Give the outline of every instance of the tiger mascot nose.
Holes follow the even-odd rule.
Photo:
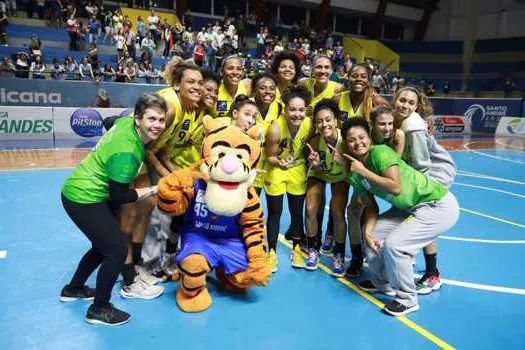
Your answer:
[[[240,165],[239,159],[236,156],[229,154],[222,158],[220,162],[220,166],[223,171],[228,174],[232,174],[238,170]]]

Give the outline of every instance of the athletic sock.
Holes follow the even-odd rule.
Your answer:
[[[142,243],[132,243],[132,258],[135,265],[140,265],[142,262],[141,254],[142,248]]]
[[[436,264],[437,259],[437,255],[436,253],[432,254],[426,254],[425,252],[424,256],[426,268],[425,273],[425,275],[431,276],[435,276],[439,274],[438,270],[437,269],[437,262]]]
[[[124,284],[127,286],[131,285],[134,281],[136,274],[136,272],[132,263],[128,264],[125,264],[123,269],[122,272],[123,277],[124,281]]]
[[[351,248],[352,260],[357,259],[355,260],[363,261],[363,257],[362,248],[361,244],[351,244]]]
[[[313,237],[308,237],[307,240],[308,249],[309,249],[313,248],[317,250],[318,249],[317,244],[318,239],[317,238],[318,235],[317,235]]]
[[[334,255],[339,254],[344,256],[345,252],[345,245],[346,244],[342,243],[335,242],[334,246],[334,250],[333,251]]]

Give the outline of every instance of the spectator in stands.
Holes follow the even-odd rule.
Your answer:
[[[134,61],[132,57],[131,57],[127,51],[126,51],[123,56],[119,59],[118,64],[123,66],[126,67],[129,62],[134,63]]]
[[[65,72],[66,80],[77,80],[79,79],[78,66],[71,56],[67,56],[64,62],[64,68]]]
[[[145,37],[147,32],[146,31],[146,26],[142,18],[142,16],[138,16],[138,17],[136,25],[138,39],[139,43],[142,43],[142,41]]]
[[[119,29],[114,37],[115,45],[117,52],[117,58],[119,59],[123,57],[126,50],[126,41],[122,31],[122,29]]]
[[[9,16],[16,17],[17,15],[17,0],[6,0],[6,7],[7,13]]]
[[[52,79],[55,80],[61,80],[64,72],[64,70],[63,66],[59,63],[58,59],[54,58],[53,61],[52,66],[50,69],[50,74]]]
[[[94,43],[92,43],[89,48],[88,51],[89,62],[93,65],[99,61],[98,56],[98,49],[96,44]]]
[[[155,84],[158,83],[158,80],[160,76],[160,72],[156,69],[154,67],[152,63],[149,63],[147,67],[147,72],[146,70],[147,76],[147,82],[151,84]]]
[[[88,38],[88,42],[90,45],[94,43],[96,44],[101,33],[101,22],[97,19],[96,15],[92,15],[90,21],[89,19],[88,31],[89,35]]]
[[[149,57],[147,53],[148,52],[142,52],[139,63],[144,65],[146,67],[150,62]]]
[[[135,34],[133,31],[129,30],[130,31],[123,31],[125,32],[125,36],[127,52],[129,52],[130,55],[135,61],[136,57],[136,47],[135,49],[136,38]]]
[[[0,12],[0,44],[5,45],[3,46],[8,46],[8,42],[7,27],[9,25],[9,21],[7,16],[4,12]]]
[[[77,51],[78,49],[78,24],[75,17],[75,13],[71,14],[68,20],[67,21],[67,30],[70,37],[69,50],[73,51]]]
[[[267,33],[264,27],[262,27],[261,26],[260,31],[257,35],[257,57],[261,58],[262,57],[263,57],[265,50],[265,41]]]
[[[206,69],[211,70],[209,71],[215,72],[216,66],[216,51],[212,43],[212,39],[207,39],[207,41],[205,45],[206,59],[206,63],[205,65]]]
[[[182,35],[182,41],[184,44],[193,45],[195,41],[194,34],[191,27],[186,27]]]
[[[15,67],[7,56],[3,56],[1,64],[0,62],[0,77],[9,78],[14,78],[15,76],[15,72],[16,68]]]
[[[427,86],[425,93],[428,96],[434,96],[436,92],[435,84],[432,82],[430,82]]]
[[[92,107],[103,108],[109,108],[110,106],[110,100],[108,96],[107,90],[100,88],[97,92],[95,99],[92,104]]]
[[[32,74],[32,78],[35,79],[46,79],[44,73],[46,69],[45,65],[42,61],[42,59],[40,55],[36,55],[38,56],[35,56],[34,60],[31,64],[29,69]]]
[[[105,45],[108,41],[110,45],[111,44],[113,36],[113,23],[112,14],[109,10],[105,13],[103,22],[104,26],[105,34],[103,42]]]
[[[36,1],[34,0],[27,0],[26,5],[26,9],[27,17],[31,19],[33,18],[33,15],[35,11],[36,7]]]
[[[29,59],[28,55],[24,52],[20,52],[17,54],[17,58],[15,64],[16,71],[15,76],[19,78],[28,78],[29,76]]]
[[[0,0],[0,12],[3,13],[7,13],[6,0]]]
[[[98,8],[94,3],[90,1],[84,8],[85,10],[85,12],[88,18],[92,18],[93,16],[97,17],[99,9]]]
[[[164,46],[162,56],[164,58],[168,57],[171,49],[172,45],[176,39],[172,34],[172,26],[168,23],[166,19],[164,19],[163,30],[163,40]]]
[[[77,48],[79,51],[83,51],[87,48],[88,32],[88,27],[86,22],[81,21],[80,20],[78,24],[77,39]]]
[[[126,82],[131,83],[133,83],[137,74],[137,69],[135,68],[135,64],[132,62],[128,62],[124,70],[124,72],[126,76]]]
[[[443,92],[446,97],[450,92],[451,89],[449,81],[445,81],[444,83]]]
[[[184,51],[181,45],[181,41],[177,41],[172,47],[169,53],[169,58],[176,56],[183,57],[184,55]]]
[[[32,33],[31,37],[29,39],[27,46],[30,53],[32,57],[39,56],[43,55],[42,54],[41,48],[42,44],[41,41],[36,34],[37,33]]]
[[[516,87],[516,86],[511,77],[507,77],[504,84],[504,97],[507,98],[511,97],[511,95],[514,91]]]
[[[115,13],[114,12],[113,19],[113,34],[116,35],[122,31],[123,27],[123,22],[124,18],[120,9],[119,7]]]
[[[345,58],[344,65],[346,72],[350,72],[353,66],[353,62],[351,57],[350,54],[345,54]]]
[[[152,61],[153,57],[153,53],[155,49],[155,43],[153,35],[150,31],[142,41],[141,44],[141,50],[147,53],[150,61]]]
[[[92,65],[94,77],[94,81],[97,83],[102,81],[103,79],[103,69],[100,62],[98,61],[92,64]]]
[[[46,0],[38,0],[36,1],[38,17],[40,20],[44,20],[45,18]]]
[[[344,64],[344,51],[343,47],[339,41],[336,44],[335,48],[334,46],[334,54],[332,58],[333,64],[335,66],[343,66]]]
[[[147,18],[149,34],[150,32],[151,36],[155,43],[159,42],[158,41],[158,37],[157,26],[159,22],[159,18],[156,15],[154,10],[152,9],[149,17]]]
[[[122,83],[126,82],[126,74],[124,70],[124,66],[122,65],[118,65],[117,70],[115,76],[115,82],[119,82]]]
[[[344,66],[335,66],[333,71],[330,76],[330,80],[334,81],[343,85],[346,86],[348,82],[348,76]]]
[[[137,83],[141,83],[142,84],[147,83],[147,70],[146,66],[142,63],[141,62],[137,70],[135,82]]]
[[[116,73],[114,69],[111,65],[110,63],[106,63],[104,67],[102,72],[103,74],[103,81],[108,82],[113,81],[115,78]]]
[[[94,80],[94,76],[92,66],[89,62],[88,56],[85,56],[82,60],[80,65],[79,66],[79,71],[81,80],[88,81],[92,81]]]
[[[123,21],[123,27],[124,33],[129,33],[127,32],[131,31],[132,25],[132,23],[128,16],[129,15],[125,15]]]
[[[383,89],[385,85],[385,83],[383,78],[377,69],[376,68],[373,72],[372,79],[372,85],[378,94],[383,92]]]

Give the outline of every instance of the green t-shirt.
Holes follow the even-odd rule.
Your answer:
[[[145,156],[145,148],[134,127],[134,121],[132,117],[123,117],[116,121],[114,125],[100,140],[95,148],[74,170],[63,186],[62,193],[68,199],[78,203],[87,204],[104,202],[109,199],[109,180],[121,183],[129,183],[135,179],[137,175]]]
[[[350,182],[359,195],[364,195],[369,192],[385,200],[394,206],[400,209],[407,209],[424,202],[434,201],[442,199],[447,193],[447,189],[427,176],[406,164],[388,145],[375,145],[370,148],[368,159],[365,162],[365,166],[374,173],[380,175],[383,171],[392,166],[398,166],[400,171],[401,191],[399,195],[395,196],[384,191],[369,182],[361,176],[355,173],[350,173]]]

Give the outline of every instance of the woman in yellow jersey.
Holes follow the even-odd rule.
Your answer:
[[[283,105],[276,101],[277,82],[277,78],[273,75],[269,73],[263,73],[257,75],[252,81],[252,90],[255,102],[258,108],[260,113],[256,118],[256,123],[262,126],[266,134],[273,120],[277,119],[281,114],[284,109]],[[261,157],[257,165],[257,169],[261,170],[256,179],[254,185],[259,196],[260,196],[263,187],[266,167],[266,156],[265,152],[261,152]]]
[[[342,84],[328,80],[333,70],[331,59],[325,55],[318,55],[313,59],[312,78],[304,79],[300,80],[299,85],[304,87],[312,94],[312,99],[307,109],[307,116],[313,118],[313,111],[316,104],[323,99],[332,99],[337,94],[342,92],[345,88]],[[325,246],[331,247],[327,253],[331,254],[332,247],[331,240],[333,236],[333,221],[331,215],[329,215],[328,228],[325,236],[328,236]],[[325,201],[319,204],[320,211],[318,214],[317,220],[319,227],[319,232],[322,231]],[[320,233],[317,237],[320,243],[323,236]],[[323,196],[322,201],[326,200]],[[288,231],[286,236],[289,236]]]
[[[347,174],[342,159],[337,158],[340,154],[345,153],[345,143],[337,126],[337,117],[340,111],[337,105],[332,99],[323,99],[317,103],[314,109],[314,125],[318,133],[307,142],[309,151],[308,160],[311,169],[308,175],[306,202],[307,213],[306,224],[308,248],[308,258],[305,264],[305,270],[316,270],[318,266],[320,245],[317,237],[320,233],[317,220],[317,215],[321,205],[324,213],[325,184],[329,183],[331,187],[331,199],[330,203],[334,226],[335,244],[332,271],[332,275],[336,277],[343,277],[345,272],[344,267],[344,258],[346,227],[345,210],[348,198],[349,185],[346,180]]]
[[[236,96],[243,94],[247,96],[251,96],[251,83],[250,79],[242,79],[244,72],[242,59],[238,56],[229,56],[224,59],[221,66],[222,82],[219,88],[219,93],[217,102],[212,114],[213,117],[226,117],[231,107],[231,105]]]
[[[271,73],[277,77],[278,83],[276,95],[276,99],[279,103],[283,103],[282,96],[288,88],[296,84],[301,71],[301,62],[293,51],[281,51],[275,55],[272,61],[271,68]]]
[[[377,94],[371,84],[371,73],[368,67],[362,64],[358,64],[353,66],[349,74],[349,81],[350,89],[334,97],[341,111],[339,122],[340,127],[348,119],[357,117],[364,118],[370,124],[370,114],[374,106],[379,105],[388,105],[388,101]],[[351,246],[352,260],[346,272],[347,276],[354,278],[360,275],[363,262],[361,230],[360,220],[363,208],[357,201],[356,197],[353,192],[348,209],[349,233]],[[328,248],[328,244],[323,244],[323,249]]]
[[[305,116],[306,108],[310,101],[310,95],[305,89],[298,87],[291,87],[283,97],[285,104],[284,114],[272,122],[266,137],[266,149],[268,166],[264,186],[267,202],[267,224],[269,252],[269,262],[274,273],[277,269],[276,248],[279,233],[280,221],[283,208],[283,197],[286,192],[290,212],[293,242],[292,263],[293,267],[301,268],[305,266],[302,260],[299,242],[304,234],[303,227],[303,209],[306,190],[306,177],[307,171],[304,152],[305,143],[311,136],[313,130],[311,120]]]
[[[203,93],[196,111],[197,118],[197,122],[188,140],[188,147],[182,149],[179,156],[184,159],[184,164],[192,164],[201,159],[201,151],[203,139],[204,138],[202,122],[204,115],[211,115],[212,111],[215,107],[217,101],[220,82],[220,78],[215,73],[208,71],[202,71],[203,79]]]
[[[307,117],[313,117],[313,110],[316,104],[323,99],[329,99],[334,98],[335,95],[342,92],[346,88],[341,84],[329,80],[330,75],[333,71],[331,59],[325,55],[317,55],[313,61],[313,78],[304,79],[300,80],[299,85],[307,89],[312,94],[312,99],[308,107],[307,112]]]

